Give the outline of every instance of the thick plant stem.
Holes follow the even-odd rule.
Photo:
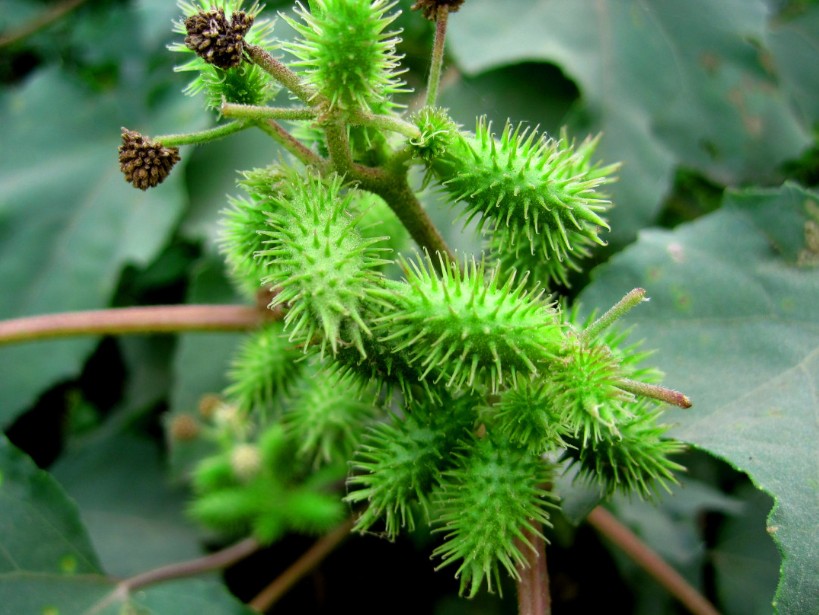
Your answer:
[[[84,335],[112,335],[183,332],[188,331],[240,331],[252,329],[267,321],[281,318],[281,313],[247,306],[233,305],[176,305],[168,306],[134,307],[51,314],[0,321],[0,345],[28,341]]]
[[[350,518],[318,541],[284,572],[247,604],[258,612],[265,612],[302,578],[313,569],[349,535],[354,523]]]
[[[629,529],[618,521],[614,516],[605,509],[598,506],[589,515],[587,520],[595,529],[625,552],[631,558],[677,599],[692,613],[696,615],[719,615],[717,609],[676,571],[672,568]]]
[[[360,182],[361,187],[382,197],[391,208],[419,246],[433,255],[437,252],[450,261],[457,264],[456,258],[418,200],[415,194],[407,182],[406,177],[389,175],[385,176],[369,172],[370,170],[357,167],[352,176]],[[433,258],[433,263],[437,263],[437,259]]]
[[[546,556],[546,543],[544,538],[536,533],[529,530],[524,530],[525,541],[517,539],[518,549],[526,558],[526,565],[518,565],[516,568],[520,578],[518,582],[518,615],[551,615],[551,601]]]
[[[435,35],[431,59],[431,64],[426,96],[426,105],[431,107],[436,105],[441,78],[449,11],[447,5],[442,5],[437,10]]]
[[[189,133],[162,135],[152,138],[166,147],[174,147],[186,145],[202,144],[216,140],[244,130],[253,125],[242,121],[234,121],[201,131]]]

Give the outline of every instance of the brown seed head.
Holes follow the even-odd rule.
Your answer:
[[[223,69],[231,68],[241,64],[244,45],[244,36],[253,24],[254,18],[243,11],[234,11],[229,22],[222,8],[199,12],[187,18],[184,23],[187,35],[184,40],[186,46],[207,62]]]
[[[167,148],[135,131],[122,128],[122,144],[118,147],[119,155],[120,169],[129,183],[142,190],[146,190],[159,184],[168,176],[172,168],[180,159],[178,148]]]
[[[413,10],[421,10],[425,18],[431,20],[435,20],[437,16],[438,7],[447,6],[450,13],[455,12],[458,10],[465,0],[419,0],[410,8]]]

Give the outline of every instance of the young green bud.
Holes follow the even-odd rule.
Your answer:
[[[582,443],[578,440],[573,441],[564,455],[580,466],[580,475],[590,482],[598,484],[609,494],[619,491],[627,495],[635,494],[645,499],[651,498],[660,487],[669,492],[668,483],[677,483],[674,472],[684,471],[684,467],[668,459],[669,455],[677,454],[685,450],[685,445],[679,441],[663,438],[670,426],[657,424],[660,411],[648,409],[648,404],[644,403],[635,408],[635,418],[621,423],[618,428],[618,434],[609,434],[594,442]]]
[[[490,123],[481,118],[474,136],[462,134],[445,155],[432,162],[431,167],[442,183],[453,202],[464,201],[467,221],[479,217],[480,229],[490,220],[496,249],[514,254],[524,249],[545,259],[563,260],[573,253],[577,244],[582,249],[589,245],[606,243],[599,237],[600,228],[609,229],[601,214],[612,205],[596,191],[601,185],[613,181],[610,176],[619,166],[598,167],[590,162],[598,139],[587,140],[577,147],[562,134],[558,140],[538,136],[536,131],[507,123],[499,140],[495,139]]]
[[[304,67],[304,78],[309,85],[329,100],[332,106],[347,110],[361,109],[372,112],[380,105],[392,105],[391,96],[402,90],[400,81],[397,77],[400,57],[396,54],[397,32],[386,30],[398,15],[387,13],[397,3],[386,0],[315,0],[310,3],[310,11],[297,4],[296,12],[302,21],[283,17],[301,37],[282,46],[299,59],[294,65]]]
[[[430,377],[434,382],[443,381],[447,387],[476,387],[488,385],[493,392],[507,381],[514,383],[519,374],[528,377],[538,373],[543,362],[554,357],[562,345],[563,330],[556,310],[538,297],[526,293],[514,275],[502,282],[496,269],[487,272],[484,263],[466,262],[461,269],[454,264],[441,262],[442,275],[437,273],[430,258],[426,257],[420,264],[403,263],[406,271],[407,283],[391,285],[393,310],[388,310],[377,322],[376,334],[411,365],[417,365],[423,379]]]
[[[514,578],[519,578],[516,567],[525,563],[525,558],[519,549],[519,544],[528,545],[524,532],[543,537],[541,525],[550,525],[547,508],[554,505],[548,502],[549,494],[544,488],[550,477],[549,469],[543,460],[505,442],[501,439],[494,439],[490,436],[474,441],[458,455],[458,467],[445,473],[444,482],[435,499],[438,508],[437,531],[445,533],[444,543],[432,553],[443,560],[438,568],[452,564],[459,564],[456,576],[460,578],[460,591],[470,597],[474,596],[485,581],[489,590],[500,589],[500,567],[504,568]]]
[[[382,251],[374,246],[381,238],[364,239],[358,229],[360,218],[349,215],[355,195],[351,188],[345,187],[341,178],[336,176],[325,180],[319,177],[295,175],[287,193],[274,198],[275,207],[268,219],[268,230],[264,233],[268,240],[268,249],[258,252],[270,274],[264,279],[265,283],[281,289],[269,306],[288,305],[285,323],[290,332],[290,339],[306,345],[311,344],[316,333],[321,336],[322,354],[328,344],[335,355],[341,345],[352,344],[364,355],[362,336],[370,336],[370,331],[362,316],[365,304],[379,285],[380,274],[377,270],[386,262],[377,255]]]

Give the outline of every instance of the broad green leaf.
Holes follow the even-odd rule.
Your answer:
[[[767,615],[770,611],[770,603],[775,591],[780,556],[764,531],[766,515],[770,509],[770,499],[763,493],[749,487],[736,494],[745,500],[746,506],[743,514],[729,517],[720,528],[716,547],[712,550],[710,559],[714,567],[717,592],[726,615]]]
[[[614,238],[629,237],[653,217],[671,181],[673,167],[680,164],[696,168],[717,182],[728,183],[770,177],[777,164],[796,155],[809,143],[808,134],[777,86],[776,75],[767,74],[754,41],[765,40],[767,9],[763,0],[694,0],[684,3],[649,0],[626,2],[587,0],[517,0],[513,5],[489,0],[473,0],[451,19],[449,41],[461,67],[470,75],[503,65],[531,61],[553,62],[578,84],[585,105],[578,117],[590,131],[602,130],[605,134],[598,152],[602,161],[624,161],[620,182],[610,190],[617,205],[610,215]]]
[[[185,201],[179,174],[172,175],[161,187],[145,194],[126,184],[119,171],[116,156],[121,125],[141,115],[128,101],[134,93],[98,93],[83,89],[51,70],[39,73],[24,86],[0,98],[0,187],[0,284],[13,291],[0,295],[0,318],[105,307],[115,288],[122,268],[126,263],[145,264],[160,251],[182,210]],[[5,367],[0,377],[0,396],[5,401],[0,413],[0,425],[33,402],[39,392],[56,381],[74,376],[95,343],[93,339],[76,339],[1,348],[0,361]],[[167,107],[150,124],[162,126],[179,111]]]
[[[46,472],[37,468],[30,458],[14,447],[4,436],[0,435],[0,542],[0,579],[6,580],[23,572],[40,573],[66,576],[100,574],[101,568],[85,529],[80,521],[76,505],[69,499],[56,481]],[[0,597],[0,605],[5,603]]]
[[[819,248],[816,230],[819,223],[819,197],[796,186],[787,185],[780,189],[729,193],[722,210],[671,231],[644,231],[635,243],[597,271],[597,278],[580,296],[585,308],[605,308],[633,287],[645,287],[652,301],[634,310],[625,323],[635,325],[635,336],[646,340],[646,347],[659,349],[651,360],[667,373],[667,384],[688,394],[695,401],[692,410],[668,412],[668,420],[676,424],[673,435],[730,462],[775,499],[767,529],[780,548],[783,560],[776,602],[779,613],[819,612],[819,532],[815,510],[819,509],[819,359],[819,268]]]
[[[47,615],[201,615],[208,612],[217,615],[250,615],[254,613],[229,593],[221,582],[202,579],[187,579],[139,588],[131,593],[121,591],[114,580],[99,576],[79,575],[71,577],[40,573],[19,573],[12,579],[0,578],[0,598],[5,613]]]
[[[0,608],[0,612],[12,614],[65,615],[117,615],[134,612],[164,615],[168,613],[196,615],[207,612],[241,615],[251,612],[229,594],[222,583],[214,579],[189,579],[142,588],[130,594],[118,590],[115,579],[105,576],[74,503],[50,474],[37,468],[30,459],[0,436]],[[62,474],[71,482],[83,505],[88,501],[105,504],[113,514],[102,522],[109,534],[119,533],[120,538],[113,541],[121,548],[120,554],[112,557],[104,551],[112,547],[110,536],[99,541],[100,523],[90,524],[94,541],[105,548],[101,551],[106,564],[113,563],[120,573],[145,571],[147,567],[178,561],[184,553],[176,552],[174,558],[160,560],[155,556],[164,550],[168,554],[179,538],[172,520],[163,523],[156,519],[157,510],[173,505],[178,516],[178,501],[170,502],[166,490],[154,485],[148,491],[141,466],[151,457],[150,444],[112,438],[100,447],[87,447],[84,458],[69,458],[63,465]],[[129,475],[112,478],[116,470]],[[144,555],[153,546],[155,551],[150,558]],[[161,540],[169,544],[155,549]]]
[[[199,531],[184,516],[187,497],[185,490],[168,484],[161,448],[156,443],[132,433],[103,427],[85,442],[68,450],[52,468],[53,475],[77,503],[87,530],[106,571],[118,577],[126,577],[171,562],[194,558],[201,555]]]
[[[819,56],[819,5],[814,4],[804,6],[803,12],[791,18],[779,18],[772,21],[771,30],[768,41],[777,73],[781,76],[784,88],[791,93],[803,117],[803,123],[808,126],[819,126],[819,71],[815,70]]]

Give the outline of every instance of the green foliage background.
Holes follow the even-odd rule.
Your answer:
[[[657,508],[615,499],[614,510],[728,613],[767,613],[774,597],[780,613],[819,613],[819,311],[819,147],[819,6],[810,1],[758,0],[691,1],[469,0],[451,20],[450,57],[441,102],[467,128],[483,112],[500,125],[508,117],[554,131],[566,123],[572,136],[604,131],[599,153],[604,162],[625,162],[612,194],[610,245],[596,253],[597,267],[573,283],[583,309],[610,305],[634,286],[643,286],[652,300],[628,317],[673,386],[693,397],[694,409],[672,412],[676,436],[698,448],[685,461],[691,475]],[[172,72],[170,23],[178,11],[166,0],[105,1],[86,4],[56,24],[0,51],[0,318],[133,304],[238,301],[226,283],[214,246],[215,220],[241,169],[267,163],[277,152],[261,135],[243,134],[200,150],[182,149],[183,161],[161,188],[141,194],[122,181],[115,159],[121,124],[151,134],[204,128],[208,119],[197,102],[179,94],[188,78]],[[222,390],[226,364],[239,336],[230,333],[109,339],[75,339],[0,347],[0,423],[7,432],[0,449],[0,603],[20,612],[81,613],[109,595],[114,585],[107,575],[124,576],[200,553],[204,538],[184,517],[185,493],[179,479],[197,451],[165,448],[161,427],[169,415],[193,409],[202,394]],[[599,559],[603,546],[566,522],[555,529],[552,568],[556,602],[568,613],[588,608],[609,583],[635,613],[675,612],[676,607],[615,552],[613,566],[596,576],[572,563]],[[147,612],[247,612],[217,578],[161,585],[127,601]],[[368,538],[354,540],[365,544],[337,554],[359,572],[352,590],[358,612],[378,609],[373,558],[396,557],[393,591],[403,593],[430,575],[425,557],[408,573],[397,560],[415,551],[414,544],[367,547]],[[419,609],[443,612],[509,612],[515,605],[488,597],[464,604],[453,601],[456,585],[445,573],[428,582],[430,597]],[[408,10],[400,19],[411,85],[422,85],[432,29]],[[22,24],[52,3],[3,0],[0,33]],[[464,246],[447,209],[430,193],[424,200],[454,248]],[[238,582],[227,577],[234,593],[247,598],[268,580]],[[307,599],[308,609],[320,607],[309,588],[290,600]]]

